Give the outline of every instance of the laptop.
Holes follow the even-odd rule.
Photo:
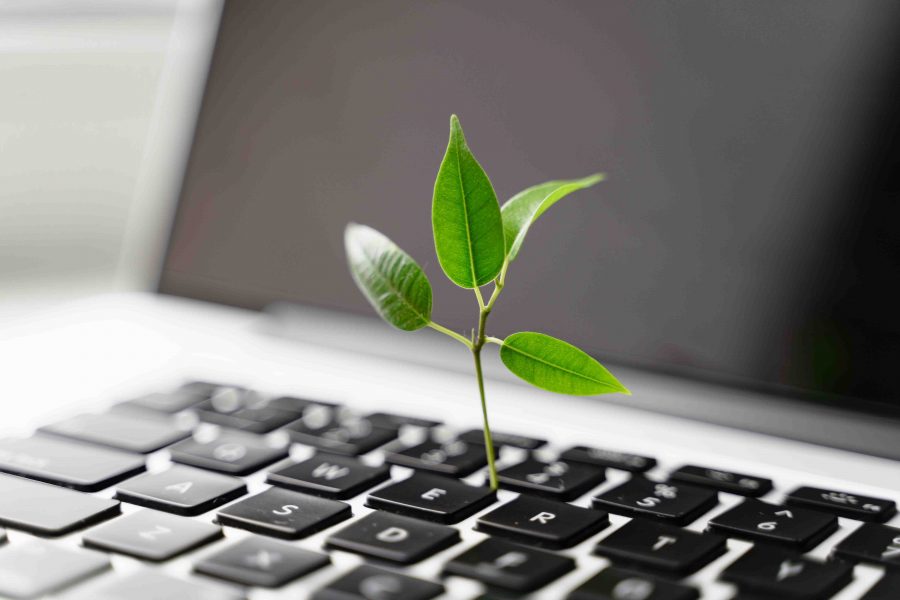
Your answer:
[[[111,599],[361,599],[496,598],[653,600],[778,598],[880,600],[900,598],[900,387],[895,383],[900,341],[896,317],[900,132],[898,52],[900,7],[889,3],[827,1],[814,3],[378,2],[225,2],[165,255],[154,292],[108,295],[20,313],[3,324],[3,361],[12,390],[0,450],[0,596]],[[536,182],[605,172],[608,180],[559,203],[530,232],[489,325],[492,336],[533,329],[567,340],[597,356],[634,395],[566,398],[531,388],[506,374],[494,354],[486,358],[488,408],[498,447],[501,489],[488,490],[478,394],[466,351],[434,332],[401,333],[378,321],[352,282],[343,253],[342,228],[353,220],[385,232],[421,264],[433,283],[435,320],[461,333],[475,325],[472,295],[446,281],[435,258],[429,216],[432,186],[454,112],[502,201]]]

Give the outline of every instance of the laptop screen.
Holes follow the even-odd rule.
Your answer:
[[[491,178],[501,203],[521,189],[543,181],[606,172],[608,181],[563,200],[534,226],[509,274],[506,288],[491,320],[493,336],[534,329],[568,340],[606,360],[883,410],[900,410],[900,287],[900,157],[898,73],[900,4],[872,2],[599,3],[591,0],[554,3],[520,0],[345,3],[290,1],[226,3],[160,287],[162,292],[252,308],[282,300],[373,315],[348,275],[341,233],[348,220],[372,225],[393,239],[423,266],[434,287],[434,320],[463,332],[474,326],[474,296],[446,280],[435,257],[430,221],[432,186],[447,140],[449,115],[458,113],[472,149]]]

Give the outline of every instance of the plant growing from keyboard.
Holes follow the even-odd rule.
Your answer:
[[[430,327],[456,340],[471,352],[481,405],[485,446],[491,489],[497,490],[498,481],[484,386],[481,353],[487,343],[498,345],[501,360],[512,373],[538,388],[570,395],[592,395],[610,393],[631,394],[607,369],[583,351],[561,340],[537,332],[518,332],[501,339],[487,335],[487,321],[506,285],[509,266],[516,259],[530,226],[560,199],[576,191],[590,187],[605,179],[602,173],[580,179],[550,181],[525,189],[512,197],[501,207],[488,177],[468,147],[458,119],[454,114],[451,118],[449,142],[435,181],[432,205],[432,229],[437,257],[446,276],[459,287],[472,290],[478,307],[477,324],[468,337],[432,321],[432,288],[424,272],[414,260],[384,235],[368,226],[351,223],[345,229],[345,248],[352,276],[363,294],[382,318],[396,328],[409,331]],[[482,287],[492,285],[486,301]]]

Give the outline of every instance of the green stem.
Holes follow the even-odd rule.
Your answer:
[[[460,342],[467,346],[470,350],[473,349],[472,342],[456,332],[449,329],[434,322],[429,322],[428,325],[429,327],[447,335]]]
[[[476,375],[480,395],[483,420],[483,429],[486,453],[489,471],[490,490],[496,491],[499,487],[497,471],[495,463],[495,454],[489,422],[485,394],[482,368],[480,352],[481,352],[481,348],[473,349]]]

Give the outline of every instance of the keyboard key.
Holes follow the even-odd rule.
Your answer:
[[[145,454],[153,452],[189,436],[190,432],[177,427],[173,419],[167,418],[157,418],[120,411],[100,414],[82,414],[48,426],[42,427],[40,431],[103,445],[127,451]]]
[[[562,461],[546,463],[530,457],[522,462],[500,470],[498,474],[500,486],[511,490],[545,496],[562,500],[572,500],[591,490],[605,480],[605,469],[581,463],[569,463]]]
[[[796,554],[767,547],[755,546],[724,570],[720,577],[723,580],[737,585],[741,591],[748,591],[770,597],[813,600],[829,598],[852,581],[853,566],[839,562],[822,563],[808,559]]]
[[[575,568],[575,562],[571,558],[511,543],[495,538],[489,538],[460,554],[445,565],[443,574],[456,575],[477,580],[491,587],[495,587],[519,593],[531,592],[547,584]]]
[[[210,470],[241,476],[251,473],[287,456],[287,448],[270,446],[263,438],[246,434],[234,434],[226,433],[213,440],[202,442],[192,438],[180,442],[169,449],[173,461]]]
[[[196,572],[234,582],[245,586],[278,587],[327,565],[331,562],[327,555],[296,547],[287,543],[258,536],[250,536],[203,559],[193,568]]]
[[[119,514],[119,502],[112,500],[100,498],[55,486],[8,475],[0,475],[0,524],[13,528],[44,536],[59,536]]]
[[[36,540],[24,543],[8,545],[0,549],[0,596],[8,598],[33,598],[47,594],[108,569],[110,565],[109,559],[101,553],[83,549],[71,549],[42,541]]]
[[[424,559],[459,542],[460,536],[457,530],[446,526],[426,522],[402,516],[375,511],[333,534],[326,541],[326,547],[358,553],[375,558],[403,564],[410,564]]]
[[[0,471],[6,472],[89,492],[102,489],[144,470],[144,461],[142,457],[123,452],[48,436],[37,435],[27,438],[9,438],[0,440]]]
[[[609,558],[614,562],[683,576],[695,572],[726,552],[726,538],[713,534],[700,534],[670,525],[635,518],[597,543],[595,553]]]
[[[223,586],[214,586],[204,583],[177,579],[154,569],[144,569],[128,575],[108,580],[97,586],[93,586],[76,596],[66,596],[71,600],[178,600],[241,600],[242,595]]]
[[[444,477],[416,471],[411,477],[380,489],[370,494],[366,503],[369,507],[445,524],[457,523],[496,501],[496,493],[485,487],[476,487]]]
[[[717,493],[706,489],[689,486],[655,482],[641,477],[634,477],[623,484],[607,491],[593,499],[594,508],[604,509],[615,514],[644,517],[677,525],[687,525],[716,506],[718,502]]]
[[[300,416],[308,407],[319,406],[329,407],[335,409],[340,408],[339,405],[329,402],[318,400],[313,400],[290,396],[283,396],[269,399],[267,407],[283,411],[295,413]]]
[[[316,406],[305,410],[301,419],[294,422],[285,429],[293,441],[335,453],[354,456],[364,454],[397,438],[398,434],[397,429],[378,427],[366,418],[356,416],[350,417],[341,417],[341,411],[322,406]]]
[[[403,426],[409,426],[423,428],[432,428],[442,425],[440,421],[390,413],[381,412],[377,412],[367,416],[367,418],[374,426],[392,429],[398,429]]]
[[[542,439],[501,432],[492,431],[492,441],[495,447],[501,447],[506,446],[530,450],[535,450],[547,444],[546,440]],[[458,439],[469,444],[477,444],[484,445],[484,433],[482,429],[471,429],[459,434]]]
[[[137,409],[154,411],[164,413],[173,414],[189,408],[203,401],[205,396],[188,389],[180,389],[170,392],[149,394],[117,404],[114,408],[119,409]]]
[[[244,408],[230,413],[221,413],[213,411],[198,411],[198,416],[201,421],[212,423],[227,428],[261,434],[270,432],[299,418],[297,414],[269,408]]]
[[[668,475],[670,480],[686,483],[730,493],[751,497],[760,497],[771,491],[773,486],[771,480],[763,478],[693,465],[685,465]]]
[[[362,565],[333,581],[312,595],[312,600],[430,600],[444,593],[444,587],[439,584],[411,577],[369,565]]]
[[[569,548],[609,525],[608,515],[604,512],[570,505],[559,501],[525,495],[521,496],[482,516],[478,519],[477,529],[485,533],[507,537],[515,541],[553,549]]]
[[[0,529],[0,544],[1,544],[5,543],[7,539],[7,535],[5,530],[4,529]]]
[[[354,458],[335,455],[319,454],[307,460],[284,467],[267,475],[269,483],[328,498],[343,499],[353,497],[387,479],[389,475],[389,468],[385,466],[370,467]]]
[[[863,524],[849,536],[840,542],[832,552],[831,556],[854,563],[859,562],[872,563],[894,568],[900,568],[900,528],[874,524]]]
[[[199,414],[205,413],[230,414],[247,407],[256,407],[264,405],[267,399],[263,395],[256,391],[237,386],[217,386],[206,392],[206,399],[194,408]]]
[[[257,533],[288,539],[296,539],[310,535],[351,517],[351,509],[348,504],[341,502],[298,493],[278,488],[271,488],[261,493],[247,498],[218,511],[217,519],[220,524],[248,530]]]
[[[850,494],[845,492],[809,487],[800,487],[789,494],[786,501],[787,505],[803,507],[830,513],[847,518],[864,521],[884,523],[893,517],[897,511],[895,501]]]
[[[561,453],[560,458],[567,461],[584,463],[637,473],[644,473],[658,464],[655,459],[648,457],[605,449],[583,446],[574,446]]]
[[[468,444],[458,440],[442,443],[429,440],[405,449],[387,452],[385,461],[389,463],[437,473],[453,477],[464,477],[487,465],[486,453],[484,446],[476,444]]]
[[[709,522],[707,530],[734,537],[777,544],[804,551],[808,551],[838,529],[838,523],[835,516],[814,511],[771,504],[756,500],[745,500],[741,504],[714,518]]]
[[[684,585],[661,580],[648,575],[618,568],[610,567],[602,571],[577,588],[568,596],[566,600],[695,600],[700,597],[698,590]]]
[[[200,546],[220,537],[222,533],[219,527],[203,522],[148,509],[144,509],[118,518],[90,530],[83,537],[83,541],[86,546],[119,553],[150,561],[162,561]]]
[[[878,581],[860,600],[896,600],[898,591],[900,588],[900,573],[888,573]]]
[[[146,473],[119,484],[116,494],[119,499],[134,504],[182,515],[197,515],[212,509],[246,493],[246,487],[240,479],[175,464],[166,471],[155,473]]]

